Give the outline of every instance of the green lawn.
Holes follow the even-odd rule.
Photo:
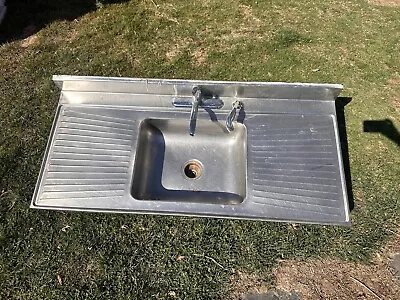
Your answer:
[[[260,276],[268,286],[274,281],[270,271],[279,259],[321,257],[331,257],[368,263],[371,257],[400,226],[400,147],[396,143],[400,126],[400,7],[374,5],[365,0],[344,1],[290,0],[255,1],[249,0],[170,0],[116,1],[112,4],[105,1],[37,1],[45,12],[41,12],[28,1],[10,1],[9,8],[20,8],[10,25],[2,24],[6,36],[17,39],[0,44],[0,299],[99,299],[157,299],[171,298],[194,299],[226,298],[230,288],[230,276],[237,271]],[[62,212],[31,210],[29,206],[58,99],[59,92],[50,80],[53,74],[253,81],[321,82],[345,84],[342,96],[352,97],[352,102],[345,107],[354,200],[354,208],[351,215],[353,223],[351,228],[303,225],[299,227],[276,223],[175,217]],[[392,122],[378,128],[385,134],[363,132],[364,120],[387,120]],[[23,28],[33,24],[39,32],[25,40],[18,39]]]

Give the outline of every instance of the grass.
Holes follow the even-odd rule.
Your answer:
[[[237,271],[258,275],[268,284],[273,284],[271,269],[279,259],[321,257],[337,257],[341,259],[368,263],[372,254],[398,229],[400,214],[400,148],[383,134],[363,132],[363,121],[388,119],[393,122],[392,131],[400,129],[400,59],[400,8],[375,5],[363,0],[329,2],[325,1],[281,1],[222,0],[208,1],[173,0],[163,1],[91,1],[57,4],[43,0],[40,7],[49,11],[33,14],[31,5],[8,24],[2,24],[4,36],[9,40],[0,45],[0,226],[0,298],[31,299],[45,298],[54,299],[75,298],[79,299],[226,298],[230,289],[230,276]],[[344,83],[345,87],[342,95],[352,97],[352,102],[345,108],[355,207],[352,212],[353,226],[349,228],[303,225],[296,227],[290,225],[262,222],[172,217],[41,211],[28,209],[58,99],[58,91],[50,80],[53,74],[229,80]],[[18,39],[32,22],[38,32],[25,40]],[[8,6],[19,7],[25,1],[16,1]]]

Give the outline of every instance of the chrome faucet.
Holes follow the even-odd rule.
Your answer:
[[[191,107],[190,121],[189,126],[189,134],[194,137],[195,134],[196,124],[197,120],[198,108],[200,107],[206,109],[221,109],[224,105],[223,101],[216,95],[210,95],[210,93],[206,94],[199,86],[195,86],[192,91],[193,99],[190,101],[186,95],[185,97],[179,96],[174,98],[172,102],[173,106],[178,107]]]
[[[234,127],[233,122],[238,114],[238,112],[242,109],[243,105],[241,101],[236,100],[233,104],[233,108],[232,109],[228,115],[226,119],[226,127],[229,132],[234,130]]]
[[[192,93],[194,97],[192,104],[191,112],[190,117],[189,130],[189,134],[194,137],[196,125],[197,120],[198,108],[201,101],[202,93],[201,94],[201,89],[197,87],[194,87]]]

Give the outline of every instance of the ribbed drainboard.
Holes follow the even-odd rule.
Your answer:
[[[249,155],[251,163],[249,167],[252,186],[251,192],[256,204],[276,210],[290,211],[290,215],[313,214],[330,217],[343,215],[343,197],[338,162],[336,141],[333,129],[333,119],[330,115],[308,117],[299,115],[288,116],[270,115],[263,124],[249,128]]]
[[[94,108],[62,107],[51,150],[41,190],[41,199],[46,201],[67,198],[93,198],[122,197],[129,184],[128,170],[130,166],[132,144],[136,144],[135,121],[129,118],[129,113],[121,110]]]

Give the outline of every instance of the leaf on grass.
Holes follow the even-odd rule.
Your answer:
[[[66,232],[67,230],[68,229],[72,226],[67,225],[65,226],[61,229],[61,231]]]
[[[60,275],[57,275],[57,279],[59,284],[62,285],[62,279]]]
[[[179,261],[183,260],[185,257],[186,256],[180,255],[178,256],[177,256],[176,260]]]

